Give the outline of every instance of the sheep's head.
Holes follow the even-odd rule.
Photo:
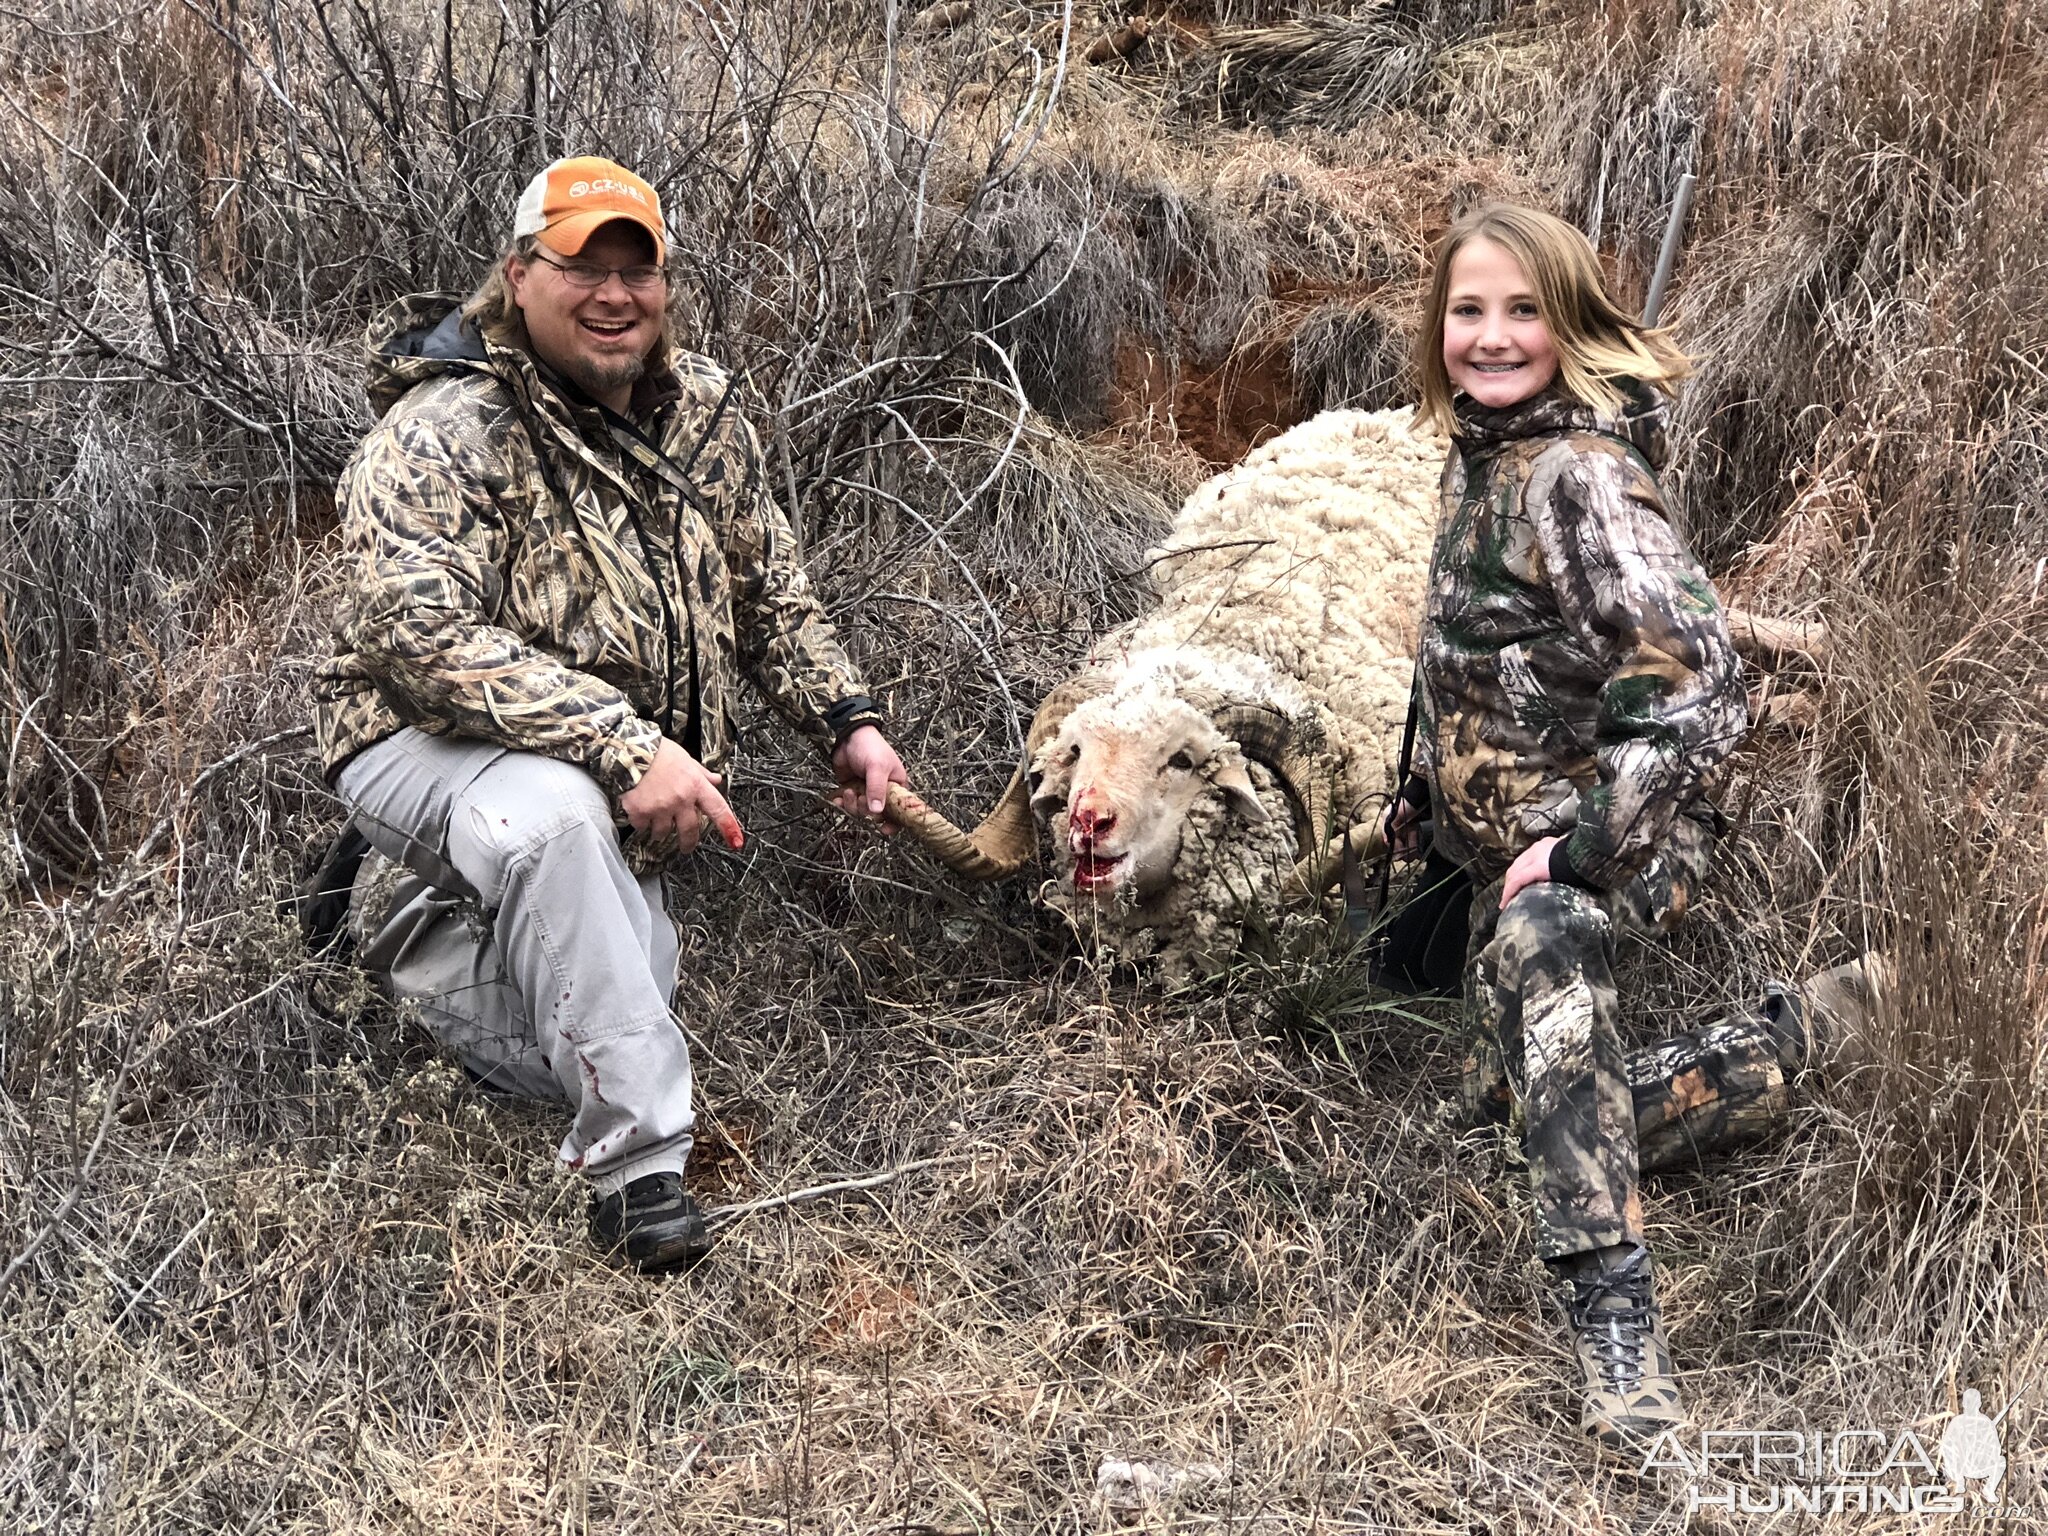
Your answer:
[[[1232,819],[1257,824],[1270,819],[1251,779],[1243,746],[1221,728],[1215,714],[1182,697],[1141,693],[1098,697],[1076,706],[1033,756],[1029,776],[1032,809],[1053,839],[1055,866],[1077,894],[1101,901],[1146,902],[1159,895],[1173,878],[1194,809],[1205,801],[1216,802]]]
[[[1157,654],[1111,678],[1102,671],[1086,671],[1053,689],[1034,716],[1022,760],[998,803],[972,832],[964,832],[902,786],[890,787],[890,815],[950,870],[980,881],[1008,878],[1029,863],[1042,825],[1052,837],[1059,886],[1098,908],[1113,904],[1127,911],[1224,854],[1242,868],[1256,843],[1260,865],[1327,835],[1329,808],[1325,736],[1300,699],[1250,704],[1245,696],[1284,699],[1287,690],[1272,675],[1235,677],[1244,692],[1218,693],[1214,677],[1192,678],[1194,668]],[[1297,867],[1283,890],[1302,886],[1303,871]]]

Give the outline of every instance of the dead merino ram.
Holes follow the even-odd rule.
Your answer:
[[[961,834],[913,797],[899,796],[899,819],[950,866],[975,878],[1003,878],[1029,861],[1042,823],[1053,847],[1049,900],[1127,957],[1156,956],[1174,972],[1215,964],[1236,945],[1247,910],[1276,910],[1294,869],[1332,833],[1371,822],[1394,772],[1446,443],[1411,431],[1409,411],[1330,411],[1274,439],[1194,492],[1149,560],[1158,606],[1098,640],[1078,674],[1052,692],[1033,717],[1021,766],[998,806],[972,835]]]
[[[1412,674],[1416,630],[1437,518],[1446,441],[1414,429],[1410,410],[1326,412],[1273,439],[1193,492],[1149,561],[1157,607],[1097,641],[1077,674],[1044,699],[1027,732],[1024,758],[998,805],[970,835],[900,788],[891,789],[891,815],[950,868],[973,879],[1005,879],[1030,862],[1043,826],[1052,850],[1047,900],[1124,958],[1155,958],[1170,975],[1214,968],[1229,956],[1251,911],[1273,912],[1327,888],[1348,847],[1362,859],[1378,856],[1380,814],[1393,790]],[[1735,623],[1738,642],[1751,651],[1786,643],[1770,624],[1745,617]]]

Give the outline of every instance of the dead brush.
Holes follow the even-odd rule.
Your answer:
[[[2038,639],[2047,611],[2026,569],[1972,572],[1948,603],[1935,592],[1894,589],[1882,606],[1865,598],[1859,631],[1867,641],[1829,682],[1839,758],[1856,766],[1847,787],[1866,818],[1846,878],[1865,886],[1872,944],[1897,958],[1901,993],[1873,1043],[1872,1061],[1852,1088],[1868,1098],[1851,1141],[1862,1167],[1848,1240],[1864,1258],[1856,1296],[1882,1275],[1881,1290],[1933,1321],[1947,1348],[1967,1348],[1955,1315],[1934,1304],[1937,1295],[1965,1299],[1976,1315],[2029,1314],[2048,1302],[2032,1237],[2047,1216],[2033,1172],[2045,1154],[2038,1106],[2044,1087],[2041,1023],[2044,864],[2040,844],[2044,755],[2031,721],[2048,680]],[[1906,574],[1880,567],[1879,583]]]
[[[966,893],[816,811],[817,772],[755,714],[745,722],[749,859],[707,859],[676,882],[701,1101],[699,1187],[729,1207],[882,1172],[880,1185],[734,1219],[705,1270],[656,1286],[591,1264],[551,1112],[480,1100],[349,972],[314,1006],[308,964],[273,905],[335,812],[294,737],[321,637],[332,472],[358,432],[353,352],[368,314],[401,290],[463,288],[495,250],[517,185],[552,154],[594,144],[645,169],[691,222],[679,246],[695,334],[741,366],[817,581],[887,697],[913,769],[969,805],[1000,787],[1023,708],[1134,601],[1141,553],[1200,468],[1185,440],[1102,429],[1104,328],[1228,363],[1283,277],[1354,285],[1393,320],[1435,229],[1469,198],[1546,195],[1638,273],[1678,172],[1704,174],[1674,317],[1704,366],[1683,406],[1687,504],[1697,544],[1843,632],[1810,733],[1757,746],[1718,880],[1671,946],[1625,961],[1626,1004],[1646,1036],[1708,1021],[1775,975],[1885,949],[1901,993],[1861,1068],[1805,1098],[1793,1133],[1741,1160],[1659,1179],[1649,1203],[1675,1341],[1703,1427],[1939,1426],[1965,1385],[2004,1406],[2015,1497],[2041,1508],[2044,1236],[2042,602],[2048,365],[2039,16],[2019,4],[1416,6],[1373,13],[1432,40],[1446,99],[1387,113],[1330,73],[1306,96],[1269,70],[1244,110],[1361,112],[1343,133],[1219,127],[1214,73],[1184,47],[1074,78],[1099,17],[1058,9],[975,17],[886,59],[887,6],[725,7],[680,19],[635,8],[79,2],[0,18],[0,610],[0,1521],[18,1530],[1154,1530],[1677,1531],[1700,1523],[1678,1485],[1593,1464],[1572,1427],[1528,1261],[1525,1175],[1510,1137],[1452,1128],[1453,1040],[1390,1012],[1356,1019],[1355,973],[1305,952],[1174,997],[1080,964],[1024,894]],[[1280,363],[1328,397],[1388,356],[1328,319]],[[1220,1469],[1151,1508],[1096,1499],[1104,1461]],[[1851,1515],[1756,1517],[1745,1530],[1864,1532]],[[1952,1529],[2021,1528],[2031,1514],[1969,1511]]]
[[[1328,15],[1281,22],[1263,27],[1225,29],[1216,33],[1214,63],[1199,83],[1201,111],[1237,125],[1262,124],[1278,129],[1317,129],[1339,133],[1355,127],[1370,115],[1415,103],[1428,88],[1431,48],[1421,33],[1390,8],[1374,8],[1361,16]]]
[[[1276,921],[1267,913],[1254,913],[1247,919],[1245,942],[1221,984],[1246,996],[1262,1029],[1306,1051],[1329,1051],[1352,1070],[1376,1075],[1413,1069],[1417,1062],[1460,1045],[1456,999],[1406,997],[1375,976],[1373,966],[1386,941],[1387,916],[1360,911],[1355,923],[1336,910],[1316,915],[1291,914]],[[1408,894],[1405,880],[1391,894],[1397,903]]]

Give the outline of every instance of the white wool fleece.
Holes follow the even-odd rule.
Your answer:
[[[1247,701],[1320,705],[1333,733],[1340,814],[1360,815],[1391,787],[1408,700],[1417,626],[1436,520],[1446,440],[1413,430],[1411,410],[1326,412],[1270,441],[1190,495],[1169,536],[1150,556],[1159,607],[1095,647],[1097,663],[1144,665],[1191,683],[1207,669],[1208,685]],[[1260,685],[1257,662],[1281,681]]]
[[[1326,764],[1341,825],[1373,814],[1391,791],[1411,682],[1416,631],[1437,515],[1445,439],[1414,430],[1411,410],[1326,412],[1272,440],[1189,496],[1168,538],[1150,554],[1158,608],[1096,643],[1087,667],[1110,681],[1110,695],[1079,705],[1070,721],[1084,731],[1094,717],[1130,729],[1158,708],[1145,702],[1203,689],[1241,703],[1268,705],[1323,728],[1330,746]],[[1269,776],[1255,769],[1261,800],[1274,799],[1265,824],[1231,813],[1219,794],[1192,817],[1170,891],[1151,903],[1069,913],[1127,957],[1157,956],[1170,972],[1205,966],[1235,945],[1247,904],[1270,905],[1292,853],[1292,820]],[[1055,837],[1055,866],[1068,876],[1071,859],[1063,836]]]

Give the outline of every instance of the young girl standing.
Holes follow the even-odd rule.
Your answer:
[[[1607,296],[1591,244],[1564,222],[1535,210],[1496,205],[1458,221],[1436,257],[1421,348],[1422,418],[1453,434],[1419,650],[1418,765],[1388,820],[1397,849],[1431,813],[1436,850],[1466,867],[1476,892],[1465,977],[1465,1106],[1471,1117],[1519,1123],[1533,1185],[1538,1250],[1560,1282],[1584,1382],[1583,1426],[1610,1445],[1647,1437],[1682,1420],[1645,1243],[1637,1174],[1661,1136],[1693,1147],[1743,1139],[1780,1107],[1797,1052],[1760,1022],[1701,1032],[1629,1059],[1622,1053],[1612,972],[1615,927],[1665,930],[1681,917],[1713,836],[1702,782],[1745,733],[1748,712],[1736,655],[1715,591],[1667,520],[1657,475],[1664,461],[1666,403],[1690,363],[1662,333],[1642,329]]]

